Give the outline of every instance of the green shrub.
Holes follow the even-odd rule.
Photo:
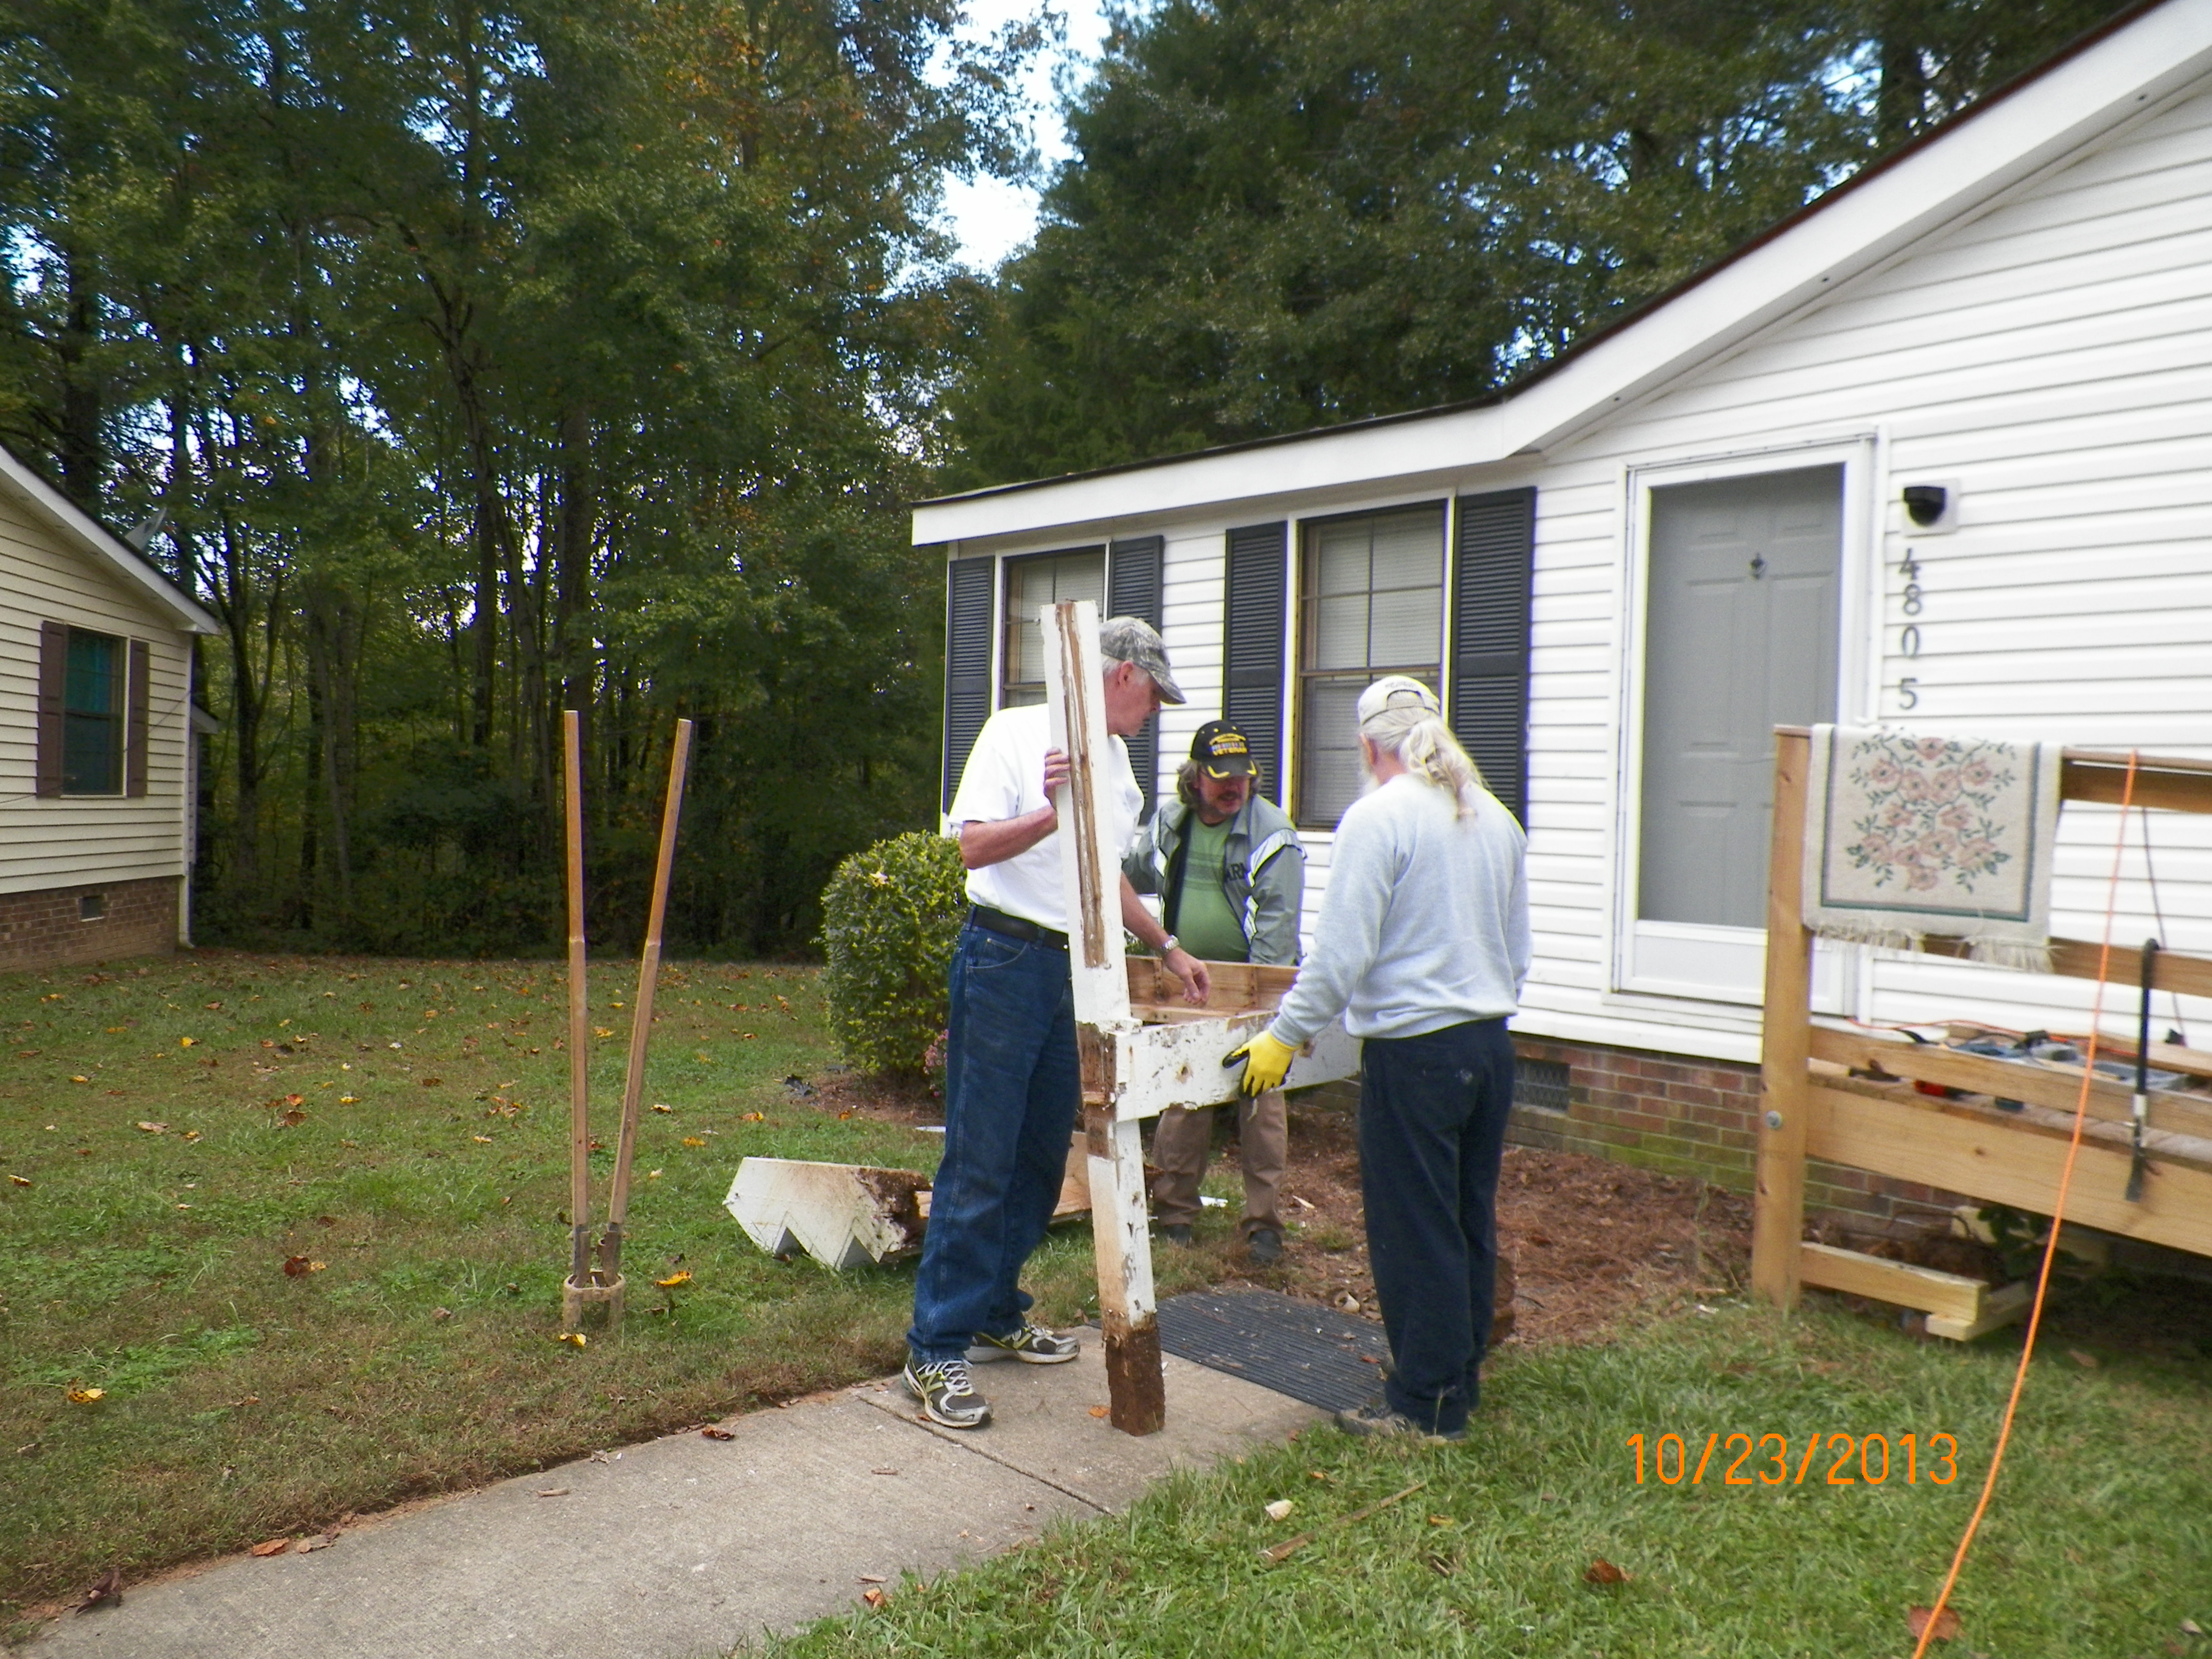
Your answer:
[[[848,1061],[860,1070],[914,1077],[924,1073],[948,1021],[948,977],[952,952],[966,908],[965,873],[956,842],[940,836],[909,832],[879,842],[844,860],[823,892],[823,924],[819,941],[826,960],[822,979],[833,1037]]]

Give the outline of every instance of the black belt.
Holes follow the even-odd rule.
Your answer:
[[[971,905],[969,920],[971,924],[1006,936],[1064,951],[1069,949],[1068,936],[1064,933],[1043,927],[1028,920],[983,905]]]

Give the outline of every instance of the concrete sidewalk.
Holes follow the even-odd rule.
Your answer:
[[[306,1555],[237,1559],[125,1594],[125,1605],[63,1619],[31,1650],[54,1659],[428,1659],[492,1654],[506,1659],[696,1659],[850,1607],[876,1578],[895,1593],[901,1572],[933,1575],[1013,1547],[1059,1516],[1091,1516],[1121,1510],[1163,1474],[1279,1441],[1322,1414],[1279,1393],[1171,1358],[1165,1361],[1169,1425],[1160,1435],[1133,1439],[1090,1413],[1107,1395],[1097,1332],[1085,1329],[1080,1358],[1056,1368],[1001,1364],[978,1370],[996,1420],[981,1432],[954,1433],[920,1421],[896,1379],[731,1420],[732,1441],[678,1435],[505,1483],[343,1533],[334,1547]]]

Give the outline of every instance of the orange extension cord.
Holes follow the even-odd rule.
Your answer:
[[[1955,1552],[1942,1589],[1922,1628],[1911,1659],[1923,1659],[1990,1502],[1996,1483],[2033,1352],[2076,1158],[2083,1136],[2109,969],[2118,887],[2139,756],[2130,750],[2119,815],[2120,827],[2110,876],[2097,981],[2080,1093],[2021,1356],[1989,1468],[1977,1503]]]

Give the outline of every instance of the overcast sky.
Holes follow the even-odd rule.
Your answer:
[[[987,179],[973,183],[951,181],[946,191],[946,214],[968,264],[989,270],[1031,236],[1036,223],[1037,191]],[[1053,61],[1036,64],[1025,88],[1033,109],[1036,138],[1048,168],[1067,153],[1052,88]],[[1066,57],[1078,70],[1096,58],[1103,41],[1104,24],[1097,0],[1051,0],[1066,19]],[[1035,11],[1038,0],[968,0],[969,34],[987,36],[1008,21]]]

